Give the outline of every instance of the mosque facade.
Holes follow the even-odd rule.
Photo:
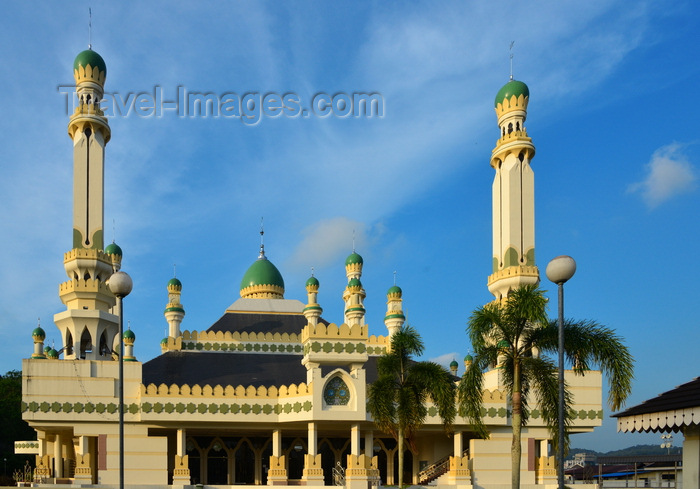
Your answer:
[[[137,358],[136,333],[129,330],[120,335],[118,302],[109,287],[109,278],[121,268],[122,250],[114,243],[104,246],[103,221],[105,149],[112,132],[100,107],[107,71],[105,62],[95,51],[85,50],[76,57],[73,68],[79,104],[68,122],[68,133],[73,144],[73,248],[63,256],[67,280],[59,285],[59,295],[66,309],[53,317],[63,342],[60,351],[44,345],[46,334],[39,326],[32,332],[33,352],[23,362],[23,417],[37,432],[37,441],[18,444],[17,451],[36,455],[35,480],[39,483],[69,483],[76,486],[119,485],[119,364],[123,365],[124,483],[129,486],[254,485],[344,485],[358,489],[398,481],[397,442],[376,428],[366,408],[368,386],[377,378],[377,359],[389,349],[391,335],[404,324],[402,290],[394,284],[388,291],[383,335],[371,334],[365,320],[362,256],[353,251],[345,262],[344,315],[334,323],[326,320],[318,300],[319,280],[313,276],[306,281],[307,302],[285,299],[284,277],[266,255],[264,245],[240,282],[240,296],[207,331],[184,330],[183,284],[176,277],[167,282],[167,303],[164,313],[169,335],[161,341],[161,355],[143,363]],[[526,84],[512,79],[499,91],[495,101],[499,135],[490,163],[496,172],[493,185],[493,272],[487,286],[497,300],[506,297],[512,288],[540,281],[534,253],[534,174],[530,165],[536,150],[524,126],[530,94]],[[486,373],[483,412],[490,439],[480,439],[466,419],[457,418],[451,434],[446,433],[435,407],[430,404],[426,423],[417,434],[414,447],[406,448],[404,481],[469,489],[510,483],[511,435],[510,403],[497,368]],[[555,463],[548,429],[535,408],[523,433],[522,487],[556,486]],[[584,377],[568,375],[577,414],[571,432],[589,432],[602,423],[601,373],[592,371]],[[456,383],[459,364],[450,365]],[[124,362],[118,362],[122,337]],[[465,357],[464,368],[469,368],[471,357]]]

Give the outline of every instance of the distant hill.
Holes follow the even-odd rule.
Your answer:
[[[637,445],[623,449],[606,452],[598,452],[594,450],[579,448],[570,448],[567,460],[573,459],[574,455],[578,453],[589,453],[598,456],[629,456],[652,455],[663,455],[668,453],[668,449],[662,448],[658,445],[647,444],[649,445]],[[681,453],[682,451],[681,447],[671,447],[671,453]]]

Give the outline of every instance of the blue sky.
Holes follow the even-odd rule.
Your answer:
[[[234,117],[137,116],[111,117],[112,139],[106,149],[105,235],[124,248],[123,268],[134,280],[134,291],[125,301],[126,316],[137,336],[135,355],[144,362],[158,354],[165,327],[166,285],[177,263],[177,276],[183,283],[184,329],[205,330],[237,298],[241,276],[258,255],[260,218],[264,215],[266,251],[286,279],[286,297],[305,301],[304,283],[313,267],[321,285],[319,298],[326,320],[342,321],[343,259],[352,251],[352,237],[365,260],[366,318],[372,334],[384,334],[385,294],[396,270],[408,318],[426,340],[425,357],[448,363],[469,352],[465,328],[470,311],[491,299],[485,284],[491,265],[491,151],[498,136],[492,98],[509,77],[509,44],[514,41],[514,76],[530,87],[527,127],[536,147],[536,254],[541,273],[552,257],[566,253],[577,259],[578,271],[566,287],[566,316],[594,319],[613,328],[625,339],[638,363],[629,407],[694,378],[700,370],[696,247],[698,242],[698,142],[694,92],[700,73],[695,57],[700,6],[693,2],[599,2],[538,2],[525,9],[521,2],[414,3],[400,6],[378,2],[199,3],[191,5],[168,2],[73,3],[24,2],[5,5],[0,36],[3,83],[0,156],[3,227],[0,313],[1,371],[19,369],[32,350],[31,332],[39,317],[51,343],[60,339],[51,317],[63,309],[56,291],[65,278],[61,255],[71,247],[72,147],[67,134],[66,100],[57,87],[73,84],[72,61],[88,44],[88,7],[92,6],[92,43],[108,64],[107,90],[123,97],[159,87],[171,99],[180,86],[192,92],[296,93],[306,106],[315,93],[377,92],[384,100],[384,117],[264,117],[255,125]],[[658,435],[616,434],[613,419],[594,434],[575,436],[572,445],[603,450],[659,441]]]

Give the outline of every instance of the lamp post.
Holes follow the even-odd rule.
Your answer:
[[[559,387],[558,410],[558,447],[557,462],[558,484],[559,489],[564,489],[564,446],[563,442],[564,438],[565,423],[564,410],[564,366],[564,295],[563,284],[573,277],[576,270],[576,263],[572,257],[565,255],[561,255],[551,260],[547,266],[546,270],[546,274],[549,280],[558,286],[558,381]]]
[[[120,489],[124,489],[124,384],[123,361],[124,354],[123,331],[123,299],[132,291],[133,283],[129,275],[122,271],[118,271],[113,273],[109,280],[109,287],[111,291],[116,297],[117,301],[119,324],[119,342],[120,346],[119,357],[119,485]]]

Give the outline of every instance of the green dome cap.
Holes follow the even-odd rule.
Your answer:
[[[244,275],[239,287],[242,290],[248,287],[258,285],[275,285],[284,288],[284,281],[278,269],[265,256],[255,261],[249,268]]]
[[[353,278],[349,280],[348,285],[349,289],[351,287],[362,287],[362,285],[359,279],[355,278]]]
[[[529,95],[529,90],[528,86],[524,83],[520,81],[515,80],[511,80],[500,89],[497,94],[495,100],[494,106],[497,107],[499,103],[502,103],[504,99],[510,99],[514,94],[517,98],[520,94],[527,98]]]
[[[399,287],[395,285],[391,287],[390,287],[387,292],[387,295],[396,294],[402,295],[402,289]]]
[[[84,68],[89,65],[93,68],[97,68],[106,75],[106,66],[105,62],[101,56],[97,53],[91,49],[89,49],[79,53],[76,57],[74,63],[74,70],[78,70],[81,65]]]
[[[126,339],[136,340],[135,339],[135,334],[130,330],[126,330],[123,334],[123,338]]]
[[[168,281],[167,285],[170,286],[182,287],[182,284],[180,280],[176,278],[173,278]]]
[[[450,363],[450,367],[452,368],[456,368],[455,369],[459,366],[457,361],[455,360],[454,360]]]
[[[58,352],[53,348],[50,348],[48,352],[47,351],[47,356],[50,358],[58,358],[59,356]]]
[[[319,281],[313,276],[311,276],[306,282],[305,286],[319,286]]]
[[[42,338],[42,339],[46,337],[45,332],[41,327],[38,327],[33,330],[32,335],[34,337]]]
[[[104,252],[109,255],[112,255],[123,256],[122,251],[122,250],[116,243],[112,242],[105,248]]]
[[[168,341],[168,337],[166,337],[162,339],[160,343],[162,345],[167,345]]]
[[[468,354],[464,357],[464,361],[467,362],[472,362],[473,360],[473,359],[472,355]]]
[[[348,256],[345,262],[346,267],[347,266],[353,264],[363,264],[363,258],[358,254],[354,252]]]

